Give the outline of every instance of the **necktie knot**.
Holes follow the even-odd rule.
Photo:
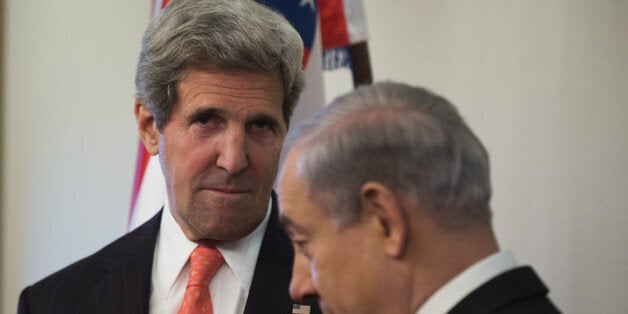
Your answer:
[[[211,280],[223,263],[224,259],[219,250],[215,247],[209,247],[199,246],[195,248],[190,256],[190,271],[189,278],[184,297],[183,302],[178,314],[204,313],[209,314],[213,313],[211,298],[208,285]]]
[[[208,286],[211,280],[221,266],[224,261],[224,259],[219,250],[215,247],[197,246],[199,247],[195,248],[190,256],[190,275],[187,287],[195,285]]]

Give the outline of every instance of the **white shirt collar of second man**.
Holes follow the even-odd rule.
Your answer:
[[[425,314],[446,313],[450,310],[471,292],[477,289],[483,284],[493,278],[505,272],[516,268],[518,265],[511,253],[504,251],[500,251],[489,256],[476,263],[459,274],[440,288],[426,300],[416,313],[419,314]]]

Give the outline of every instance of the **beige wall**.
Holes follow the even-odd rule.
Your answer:
[[[469,123],[488,148],[492,163],[494,224],[502,247],[510,249],[521,262],[533,264],[552,290],[551,296],[566,313],[625,313],[628,309],[625,288],[628,284],[628,192],[628,1],[561,0],[491,1],[385,1],[367,0],[367,18],[370,27],[372,60],[376,79],[395,79],[428,86],[457,104]]]
[[[375,80],[392,79],[430,87],[456,104],[491,153],[496,230],[502,246],[512,251],[522,263],[532,263],[552,290],[551,296],[566,313],[623,313],[628,307],[623,289],[628,283],[628,230],[628,197],[625,186],[628,182],[628,2],[607,0],[517,1],[364,0],[370,34],[370,48]],[[42,1],[5,0],[3,99],[3,148],[2,287],[1,312],[13,313],[20,288],[81,257],[85,256],[124,232],[137,144],[132,116],[133,74],[141,35],[149,17],[150,1]],[[337,73],[328,76],[328,95],[336,95],[347,86]]]
[[[23,287],[68,264],[72,261],[91,253],[125,231],[134,167],[137,141],[133,115],[134,85],[134,69],[140,46],[140,40],[150,15],[150,1],[106,0],[70,0],[54,1],[32,0],[5,0],[3,96],[3,175],[2,260],[0,313],[14,313],[19,292]]]

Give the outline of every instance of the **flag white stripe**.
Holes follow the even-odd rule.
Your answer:
[[[343,0],[343,5],[349,38],[350,43],[352,44],[366,41],[368,36],[366,20],[364,12],[363,1],[361,0]]]

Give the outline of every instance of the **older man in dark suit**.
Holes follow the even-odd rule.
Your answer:
[[[277,224],[277,203],[271,195],[281,149],[292,112],[303,86],[302,60],[303,44],[298,34],[283,17],[263,6],[248,0],[174,0],[150,24],[144,37],[136,75],[137,97],[135,103],[135,114],[141,139],[148,152],[158,156],[166,181],[168,199],[162,211],[145,224],[95,253],[25,289],[21,294],[18,309],[20,313],[237,313],[292,313],[294,308],[305,313],[308,306],[294,305],[288,294],[293,252],[289,240]]]
[[[491,226],[489,165],[487,152],[451,104],[444,99],[424,89],[396,83],[385,82],[361,88],[336,100],[297,130],[288,140],[289,150],[279,180],[280,217],[297,250],[291,287],[292,296],[297,299],[317,298],[324,312],[337,313],[558,313],[557,309],[546,295],[548,290],[530,267],[518,265],[511,254],[499,249]]]

